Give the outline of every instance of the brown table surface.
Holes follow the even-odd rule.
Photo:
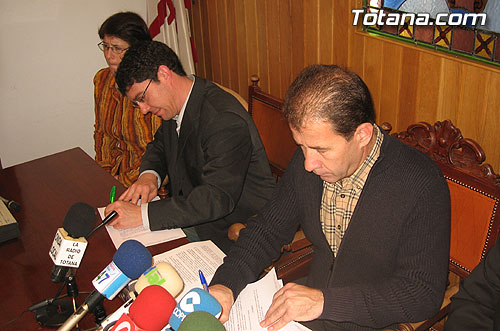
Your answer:
[[[76,202],[84,202],[96,208],[109,204],[109,193],[112,186],[117,185],[117,197],[125,190],[124,186],[100,167],[95,161],[79,148],[74,148],[69,150],[0,170],[0,196],[18,202],[22,207],[21,212],[12,212],[19,225],[20,237],[0,244],[0,291],[1,295],[0,306],[0,330],[39,330],[46,329],[37,324],[33,312],[25,312],[18,320],[4,327],[5,323],[16,318],[28,307],[43,300],[54,297],[61,285],[51,282],[50,277],[53,264],[48,253],[57,230],[61,226],[68,209]],[[116,250],[105,229],[101,228],[92,235],[77,274],[76,281],[80,294],[77,300],[80,305],[93,289],[92,279],[110,263]],[[155,255],[184,244],[188,241],[184,238],[147,248]],[[109,315],[123,303],[118,297],[111,301],[103,300],[106,311]],[[82,329],[94,327],[93,314],[87,314],[80,324]],[[101,222],[97,215],[95,225]]]

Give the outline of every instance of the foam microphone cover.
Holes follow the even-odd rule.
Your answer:
[[[176,270],[168,263],[164,262],[160,262],[147,270],[139,278],[135,285],[135,291],[140,294],[145,288],[153,284],[162,286],[164,288],[174,297],[177,297],[181,292],[183,290],[184,284],[181,278],[178,274]]]
[[[74,238],[85,237],[87,236],[91,229],[96,217],[96,213],[93,207],[83,202],[79,202],[72,205],[68,211],[63,221],[63,227],[70,237]]]
[[[170,318],[169,323],[172,329],[177,330],[185,317],[192,313],[196,311],[204,311],[209,313],[213,315],[217,318],[219,317],[222,311],[222,308],[218,301],[211,295],[207,292],[199,288],[194,288],[185,294],[174,309]]]
[[[177,331],[225,331],[223,324],[214,316],[208,312],[200,311],[196,311],[186,316],[182,323],[181,323]]]
[[[152,256],[148,249],[140,242],[135,240],[127,240],[120,245],[113,257],[113,261],[123,274],[124,274],[131,279],[137,279],[146,270],[151,266],[153,261]]]
[[[158,285],[150,285],[143,290],[129,308],[129,315],[136,326],[144,330],[152,331],[161,330],[167,325],[172,312],[176,305],[176,302],[173,296],[164,288]]]

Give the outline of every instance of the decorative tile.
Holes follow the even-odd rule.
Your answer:
[[[477,33],[476,31],[475,46],[474,53],[478,56],[489,59],[492,59],[493,55],[493,50],[495,38],[495,36],[491,34],[487,33],[482,33],[478,31]]]
[[[399,26],[398,32],[399,36],[411,39],[414,39],[414,28],[411,24],[410,26],[410,18],[407,17],[405,20],[404,24]]]
[[[451,36],[452,28],[449,26],[441,25],[437,25],[435,26],[434,35],[434,45],[442,47],[447,48],[449,49],[451,45]]]
[[[498,38],[498,35],[496,41],[495,54],[494,61],[499,62],[500,62],[500,38]]]

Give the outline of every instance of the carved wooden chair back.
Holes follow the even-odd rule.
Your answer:
[[[259,132],[262,142],[263,142],[273,175],[278,179],[282,176],[297,147],[287,122],[284,117],[282,109],[282,100],[274,97],[262,91],[258,85],[259,79],[256,75],[251,75],[252,84],[249,88],[249,111]]]
[[[433,318],[420,325],[416,324],[410,327],[399,327],[403,330],[426,330],[446,315],[448,310],[449,298],[457,292],[460,278],[466,277],[485,256],[488,250],[493,246],[497,239],[500,223],[500,217],[497,212],[500,198],[500,177],[495,173],[490,165],[484,162],[486,158],[484,151],[478,143],[471,139],[463,137],[459,129],[455,127],[451,121],[447,120],[442,122],[437,122],[433,125],[423,122],[411,125],[404,132],[392,134],[401,141],[422,151],[434,160],[441,169],[450,189],[451,205],[451,232],[449,268],[450,273],[447,291],[441,312]],[[390,124],[385,123],[381,126],[387,131],[391,129]]]

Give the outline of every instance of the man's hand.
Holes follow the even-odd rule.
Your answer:
[[[223,285],[217,284],[209,287],[209,293],[214,297],[215,297],[222,307],[222,311],[221,315],[219,319],[221,323],[225,323],[229,317],[230,310],[234,302],[234,298],[232,290]]]
[[[119,229],[134,228],[142,225],[141,207],[135,204],[130,203],[125,201],[117,201],[108,205],[105,210],[105,214],[106,216],[112,212],[112,211],[116,211],[118,215],[113,221],[108,224],[112,225],[114,228]]]
[[[266,314],[265,319],[259,324],[264,328],[268,327],[269,331],[279,330],[291,321],[309,321],[318,318],[321,314],[323,310],[324,300],[323,294],[320,290],[293,283],[288,283],[275,294],[271,305]]]
[[[149,202],[156,196],[158,191],[157,186],[157,178],[155,174],[149,173],[145,173],[140,176],[137,181],[130,186],[119,198],[118,200],[129,202],[133,204],[137,204],[138,200],[141,199],[141,203]]]

